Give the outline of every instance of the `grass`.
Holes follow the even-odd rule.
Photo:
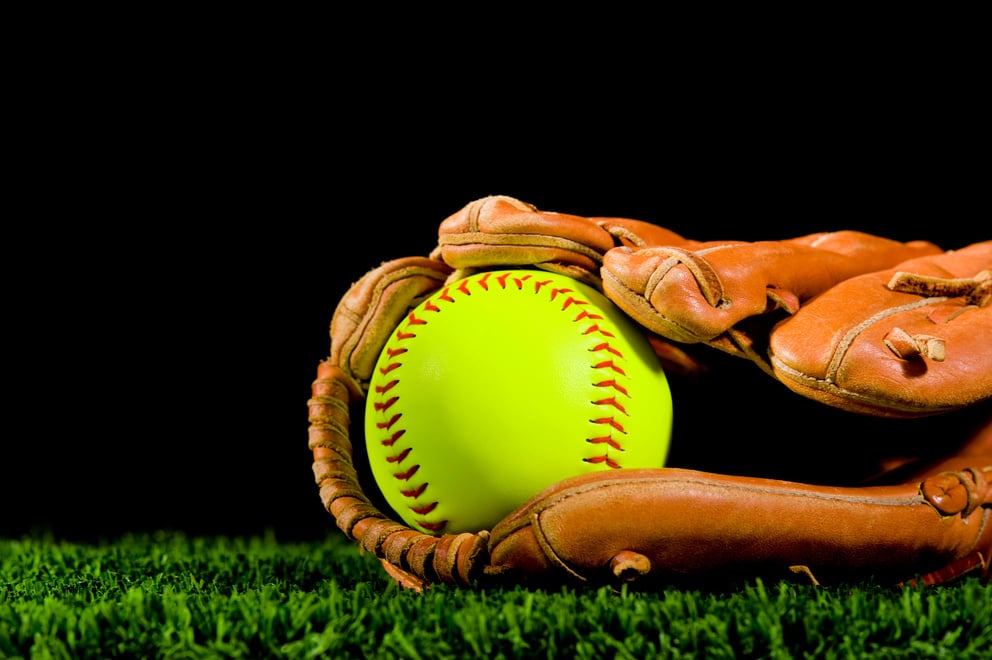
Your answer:
[[[895,588],[861,584],[827,587],[787,582],[748,581],[722,591],[675,588],[658,591],[580,587],[455,589],[437,585],[420,594],[396,588],[374,559],[336,533],[319,542],[281,542],[272,536],[253,538],[195,537],[163,532],[81,544],[38,535],[0,541],[0,658],[740,658],[992,658],[992,584],[969,578],[947,586]]]

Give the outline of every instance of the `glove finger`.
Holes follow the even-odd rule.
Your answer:
[[[992,398],[992,264],[992,240],[956,250],[906,261],[892,268],[851,278],[834,286],[775,327],[769,338],[769,356],[775,377],[795,392],[827,404],[856,412],[882,416],[915,417],[956,410]]]
[[[411,257],[386,262],[369,272],[353,285],[340,301],[331,322],[331,352],[329,358],[319,364],[309,403],[309,446],[313,454],[313,473],[325,508],[334,518],[339,529],[380,560],[386,573],[402,586],[417,590],[432,582],[465,585],[473,581],[482,570],[488,533],[429,536],[393,520],[373,503],[367,495],[353,461],[353,448],[350,437],[352,407],[363,400],[378,356],[401,319],[426,296],[440,288],[452,271],[447,265],[432,259]]]
[[[422,257],[407,257],[386,262],[367,273],[351,286],[338,305],[331,322],[331,362],[339,366],[362,386],[367,386],[378,357],[400,320],[424,298],[440,288],[452,271],[448,266],[436,260]]]
[[[454,268],[460,269],[514,266],[535,266],[572,277],[601,289],[599,277],[603,254],[617,245],[681,245],[689,242],[676,233],[643,221],[610,217],[586,217],[538,210],[535,206],[508,196],[490,196],[471,202],[440,224],[438,246],[433,255]]]
[[[735,575],[774,573],[801,566],[807,574],[846,579],[861,576],[887,581],[904,580],[918,574],[941,574],[947,580],[969,569],[989,569],[982,561],[992,549],[992,528],[987,522],[992,504],[988,475],[992,472],[992,456],[971,457],[958,471],[929,476],[922,482],[892,486],[847,488],[724,475],[674,468],[631,470],[581,475],[545,490],[493,528],[490,538],[491,572],[504,577],[545,579],[553,575],[561,579],[606,583],[642,579],[699,581]]]
[[[856,275],[888,267],[912,257],[941,252],[937,246],[923,242],[903,243],[863,233],[846,231],[829,234],[817,234],[784,241],[702,243],[692,249],[676,247],[617,248],[604,255],[603,290],[615,302],[648,329],[674,341],[685,343],[705,342],[725,351],[764,361],[760,351],[751,348],[750,336],[770,330],[770,325],[751,330],[740,327],[745,321],[779,310],[792,315],[805,302],[841,281]],[[735,327],[743,333],[743,337],[735,336]]]
[[[540,211],[532,205],[508,196],[490,196],[472,202],[442,222],[439,231],[439,248],[431,255],[460,270],[521,266],[535,266],[582,281],[602,292],[599,273],[604,253],[617,246],[697,245],[675,232],[644,221],[618,217],[587,217]],[[650,341],[666,372],[696,377],[706,371],[706,365],[682,349],[654,335]]]

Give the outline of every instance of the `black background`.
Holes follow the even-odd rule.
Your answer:
[[[827,230],[858,229],[902,240],[925,238],[951,249],[988,237],[988,179],[976,158],[988,153],[986,118],[978,114],[972,86],[916,63],[871,71],[857,82],[825,62],[794,71],[716,64],[707,76],[672,87],[666,64],[631,88],[606,76],[566,89],[557,75],[527,86],[478,71],[472,79],[429,84],[426,68],[355,75],[317,47],[303,70],[288,56],[270,69],[261,57],[243,66],[217,64],[184,80],[161,61],[135,77],[115,69],[101,77],[65,61],[49,70],[58,80],[27,86],[45,95],[23,97],[16,167],[4,243],[6,429],[0,459],[0,536],[46,531],[64,537],[97,538],[132,531],[174,528],[196,533],[275,533],[284,538],[320,536],[336,528],[317,497],[307,445],[307,401],[318,361],[328,354],[330,316],[350,284],[383,260],[430,252],[441,220],[477,197],[504,193],[557,212],[638,217],[697,239],[774,239]],[[734,363],[718,383],[686,386],[677,410],[676,458],[697,467],[727,469],[757,456],[767,474],[784,473],[783,454],[804,467],[790,474],[808,476],[811,461],[822,471],[846,463],[846,452],[915,435],[914,428],[954,439],[953,418],[895,424],[826,415],[747,365]]]

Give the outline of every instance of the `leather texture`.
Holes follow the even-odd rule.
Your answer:
[[[613,249],[604,257],[603,278],[605,294],[647,329],[671,341],[690,344],[701,342],[753,361],[770,373],[765,346],[774,324],[781,316],[794,314],[806,302],[848,278],[892,266],[912,257],[941,253],[940,247],[925,241],[902,243],[860,232],[846,231],[811,235],[780,241],[703,243],[691,249],[667,246]]]
[[[808,303],[791,318],[775,327],[770,334],[769,357],[775,377],[798,393],[830,405],[868,414],[913,417],[956,410],[992,397],[992,255],[992,240],[956,250],[905,261],[897,266],[844,280]]]
[[[550,580],[583,583],[709,582],[768,573],[797,574],[813,580],[871,579],[889,583],[941,584],[972,573],[988,579],[992,545],[992,319],[989,315],[992,241],[948,252],[925,240],[905,243],[854,231],[820,233],[778,241],[696,241],[640,220],[545,212],[512,197],[494,196],[475,200],[440,223],[437,248],[429,255],[398,258],[375,267],[353,284],[334,310],[329,357],[318,365],[309,403],[309,445],[320,498],[341,531],[379,559],[385,571],[405,588],[422,589],[436,583],[465,586]],[[975,412],[979,421],[968,437],[937,439],[924,461],[895,455],[871,482],[841,474],[830,484],[670,467],[650,470],[620,470],[567,479],[534,496],[490,530],[432,537],[401,524],[379,497],[366,466],[352,417],[361,417],[375,363],[390,334],[414,307],[445,284],[475,271],[510,267],[540,269],[566,274],[596,286],[641,325],[663,363],[676,377],[695,378],[709,369],[705,351],[743,358],[758,366],[754,377],[780,382],[780,400],[761,402],[765,411],[784,411],[796,395],[834,413],[847,434],[859,419],[928,418]],[[741,437],[759,436],[769,423],[759,415],[739,420]],[[693,442],[707,443],[707,420],[701,419]],[[804,430],[800,419],[789,431],[800,447]]]
[[[894,583],[914,577],[930,584],[973,569],[988,577],[988,556],[992,546],[992,465],[992,447],[985,446],[978,464],[971,455],[941,462],[924,476],[898,485],[837,487],[707,473],[676,468],[599,473],[566,480],[536,496],[494,528],[490,539],[491,569],[519,579],[545,578],[551,572],[582,582],[606,583],[650,579],[669,582],[782,572],[797,568],[818,579],[838,580],[856,575]]]

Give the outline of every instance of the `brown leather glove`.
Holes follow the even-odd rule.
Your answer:
[[[671,231],[643,221],[611,217],[585,217],[539,210],[532,205],[508,196],[490,196],[470,203],[441,223],[437,248],[431,256],[458,269],[524,266],[535,266],[572,277],[601,289],[600,271],[605,253],[618,246],[662,245],[692,247],[695,243]]]
[[[398,258],[368,272],[343,297],[331,323],[331,356],[319,365],[310,403],[310,443],[321,499],[341,530],[375,555],[399,582],[415,589],[434,582],[466,585],[488,580],[570,579],[615,582],[633,579],[700,580],[793,567],[810,575],[841,579],[875,576],[888,581],[942,582],[976,569],[987,577],[992,546],[992,369],[989,364],[988,245],[946,253],[928,242],[900,243],[856,232],[818,234],[780,242],[697,242],[642,221],[619,218],[589,218],[544,212],[506,196],[475,201],[440,224],[438,248],[428,257]],[[476,270],[509,266],[543,268],[597,285],[644,327],[663,362],[678,375],[700,377],[699,359],[681,350],[695,343],[749,359],[785,386],[763,408],[774,411],[789,406],[795,392],[830,405],[839,438],[873,427],[860,422],[878,418],[924,430],[923,422],[888,418],[969,416],[976,434],[929,443],[924,461],[909,440],[880,461],[883,477],[869,484],[854,472],[836,475],[829,484],[765,478],[746,473],[713,473],[678,465],[656,470],[619,471],[566,480],[545,490],[489,531],[433,537],[400,524],[376,494],[360,449],[352,446],[351,416],[361,411],[374,364],[390,333],[410,310],[445,283]],[[777,429],[791,441],[803,439],[803,427],[758,425],[756,419],[737,419],[741,438],[756,438],[758,459],[762,437]],[[673,443],[712,442],[708,418],[691,427],[702,439],[675,435]],[[908,382],[948,366],[954,371],[913,389]]]
[[[508,579],[546,579],[549,573],[581,581],[602,583],[652,578],[670,582],[711,580],[736,575],[774,574],[789,569],[819,579],[868,578],[881,582],[920,581],[927,584],[944,582],[974,570],[988,578],[992,529],[992,420],[967,443],[955,449],[953,456],[926,466],[894,485],[825,486],[770,479],[717,474],[671,467],[658,470],[625,470],[585,475],[561,482],[539,494],[497,525],[489,536],[489,571]]]
[[[867,414],[901,417],[916,417],[959,409],[992,398],[992,240],[943,253],[909,260],[889,268],[844,280],[804,305],[793,317],[773,327],[767,354],[774,376],[795,392],[827,404]]]

